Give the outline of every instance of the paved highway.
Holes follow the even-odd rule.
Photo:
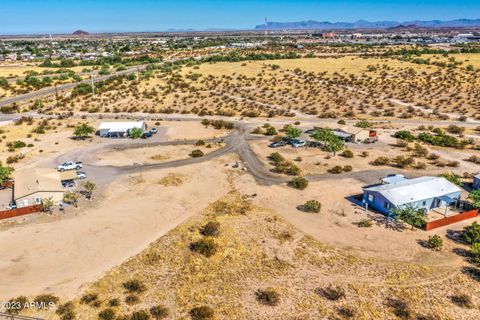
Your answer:
[[[0,107],[8,105],[17,102],[39,98],[39,97],[50,94],[55,93],[55,87],[48,87],[40,90],[21,95],[19,95],[1,100],[0,101]],[[126,69],[127,70],[118,71],[114,73],[109,75],[97,76],[93,78],[94,83],[98,82],[103,81],[112,77],[117,76],[133,73],[139,71],[143,71],[146,67],[146,65],[143,65],[135,67]],[[72,89],[81,83],[91,83],[92,79],[86,79],[81,81],[77,82],[59,85],[57,87],[58,92]]]

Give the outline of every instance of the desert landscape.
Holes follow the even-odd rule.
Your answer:
[[[0,36],[0,244],[0,319],[19,320],[89,319],[112,320],[187,319],[196,320],[402,319],[411,320],[480,319],[480,217],[480,49],[477,31],[397,25],[387,28],[322,32],[303,29],[230,31],[117,34],[89,34],[80,29],[71,35]]]

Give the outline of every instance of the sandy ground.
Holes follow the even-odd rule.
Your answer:
[[[64,219],[49,223],[27,225],[0,232],[0,243],[10,243],[16,246],[5,245],[0,247],[0,271],[3,276],[0,285],[1,298],[23,295],[35,295],[40,291],[53,292],[61,296],[74,296],[83,284],[94,279],[109,269],[141,251],[151,242],[158,238],[180,223],[200,210],[207,204],[222,196],[229,189],[225,170],[210,170],[211,166],[223,169],[226,159],[221,159],[178,169],[174,171],[188,177],[182,186],[165,187],[157,182],[172,171],[166,170],[155,171],[122,179],[110,187],[100,205],[72,219]]]
[[[71,123],[73,125],[81,121],[72,119],[67,121],[50,121],[51,125],[56,127],[54,129],[48,130],[43,134],[32,133],[32,131],[41,122],[37,120],[31,125],[25,124],[20,125],[10,124],[6,124],[0,127],[2,131],[2,138],[3,142],[0,148],[0,161],[5,164],[8,157],[21,154],[26,156],[18,162],[10,165],[16,168],[22,167],[28,165],[34,165],[39,160],[47,158],[51,158],[66,152],[79,148],[84,148],[93,143],[92,139],[80,140],[71,140],[73,129],[66,126]],[[8,142],[16,141],[17,140],[22,141],[33,146],[16,149],[14,152],[8,152],[6,144]]]
[[[418,230],[412,231],[408,229],[401,231],[390,229],[380,222],[369,228],[359,228],[356,223],[369,217],[382,219],[383,217],[377,214],[365,211],[360,207],[353,204],[345,197],[360,194],[363,184],[355,179],[349,179],[315,182],[311,182],[306,190],[300,191],[289,188],[284,185],[266,187],[257,185],[250,175],[245,175],[235,181],[235,185],[242,193],[251,194],[257,194],[253,201],[263,207],[271,209],[303,232],[312,236],[320,242],[347,249],[360,255],[394,261],[412,262],[429,265],[450,266],[461,264],[463,260],[459,256],[445,250],[442,254],[434,253],[430,250],[423,248],[416,241],[420,239],[428,239],[428,235],[436,233],[444,235],[446,230],[439,229],[428,233]],[[319,214],[300,212],[296,207],[312,199],[320,201],[323,206]],[[461,230],[464,225],[471,224],[472,220],[449,227],[448,229]]]
[[[198,212],[209,203],[219,198],[230,189],[230,180],[227,175],[228,169],[236,160],[236,156],[230,155],[212,161],[174,169],[165,169],[146,172],[114,181],[103,193],[97,204],[79,209],[76,214],[49,221],[43,220],[4,229],[0,234],[0,243],[15,243],[15,247],[7,246],[0,247],[0,271],[4,276],[0,286],[0,298],[22,295],[34,295],[40,292],[52,292],[63,297],[71,297],[77,294],[84,284],[97,278],[108,270],[141,251],[150,243]],[[363,183],[354,179],[334,179],[314,182],[304,191],[294,190],[283,185],[259,186],[251,175],[245,174],[234,180],[235,187],[244,194],[257,194],[253,202],[274,211],[303,232],[324,243],[348,249],[357,254],[389,260],[413,262],[426,265],[455,266],[462,264],[462,258],[452,253],[447,242],[446,249],[441,253],[434,253],[418,245],[417,240],[427,238],[430,233],[406,230],[398,231],[387,228],[380,219],[372,228],[358,228],[356,223],[368,217],[379,219],[378,215],[367,213],[345,198],[360,193]],[[206,129],[198,122],[172,122],[161,122],[162,133],[157,134],[154,139],[161,141],[181,137],[185,139],[207,138],[218,135],[219,131],[210,128]],[[80,141],[87,146],[81,149],[76,142],[68,144],[68,131],[62,141],[72,150],[61,157],[73,157],[77,154],[86,152],[94,154],[110,143],[130,144],[130,140],[113,140],[94,138],[94,145],[87,141]],[[318,214],[308,214],[298,210],[297,206],[312,198],[322,202],[322,211]],[[305,159],[301,163],[314,162],[319,150],[286,148],[288,156],[295,157],[297,152]],[[179,187],[161,183],[161,179],[172,174],[180,176],[185,180]],[[264,156],[279,149],[266,148],[267,141],[253,141],[252,145]],[[45,159],[40,159],[44,165],[52,165],[57,157],[56,150]],[[42,141],[50,140],[51,148],[57,148],[54,142],[60,135],[45,135]],[[460,230],[472,220],[456,225],[448,229]],[[174,146],[173,158],[183,146]],[[446,229],[439,229],[434,232],[445,236]],[[372,148],[372,144],[363,147]]]
[[[189,154],[196,149],[200,150],[205,154],[214,150],[221,146],[221,144],[212,144],[212,148],[208,148],[205,146],[197,146],[193,145],[156,146],[122,150],[112,150],[97,154],[97,160],[94,164],[102,166],[108,165],[119,166],[123,166],[139,164],[150,164],[189,158]]]
[[[269,141],[253,141],[249,143],[253,150],[265,164],[267,167],[272,168],[274,167],[267,158],[271,153],[278,152],[287,160],[295,164],[301,169],[302,175],[317,174],[321,174],[326,173],[328,169],[338,165],[341,166],[351,165],[354,171],[369,169],[375,168],[368,163],[380,156],[394,157],[403,154],[400,149],[396,149],[384,144],[369,145],[363,144],[348,144],[348,148],[354,152],[354,158],[346,158],[338,154],[334,156],[330,153],[325,152],[318,148],[295,148],[288,146],[273,149],[268,147]],[[364,151],[368,152],[368,156],[364,157],[359,155]]]
[[[166,137],[170,140],[197,139],[208,139],[225,136],[229,132],[225,130],[218,130],[211,127],[206,127],[199,122],[201,121],[190,121],[186,122],[176,121],[162,121],[161,126],[167,127]]]

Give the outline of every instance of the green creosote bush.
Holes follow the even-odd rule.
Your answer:
[[[297,177],[288,182],[288,186],[289,186],[295,189],[302,190],[306,189],[308,185],[308,180],[302,177]]]
[[[303,209],[303,211],[308,212],[319,213],[321,209],[321,204],[319,201],[315,200],[310,200],[306,202],[305,203],[302,207]]]

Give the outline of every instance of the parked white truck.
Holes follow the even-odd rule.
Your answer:
[[[82,168],[83,166],[82,162],[78,162],[68,161],[57,166],[57,170],[59,171],[74,170],[78,170]]]

